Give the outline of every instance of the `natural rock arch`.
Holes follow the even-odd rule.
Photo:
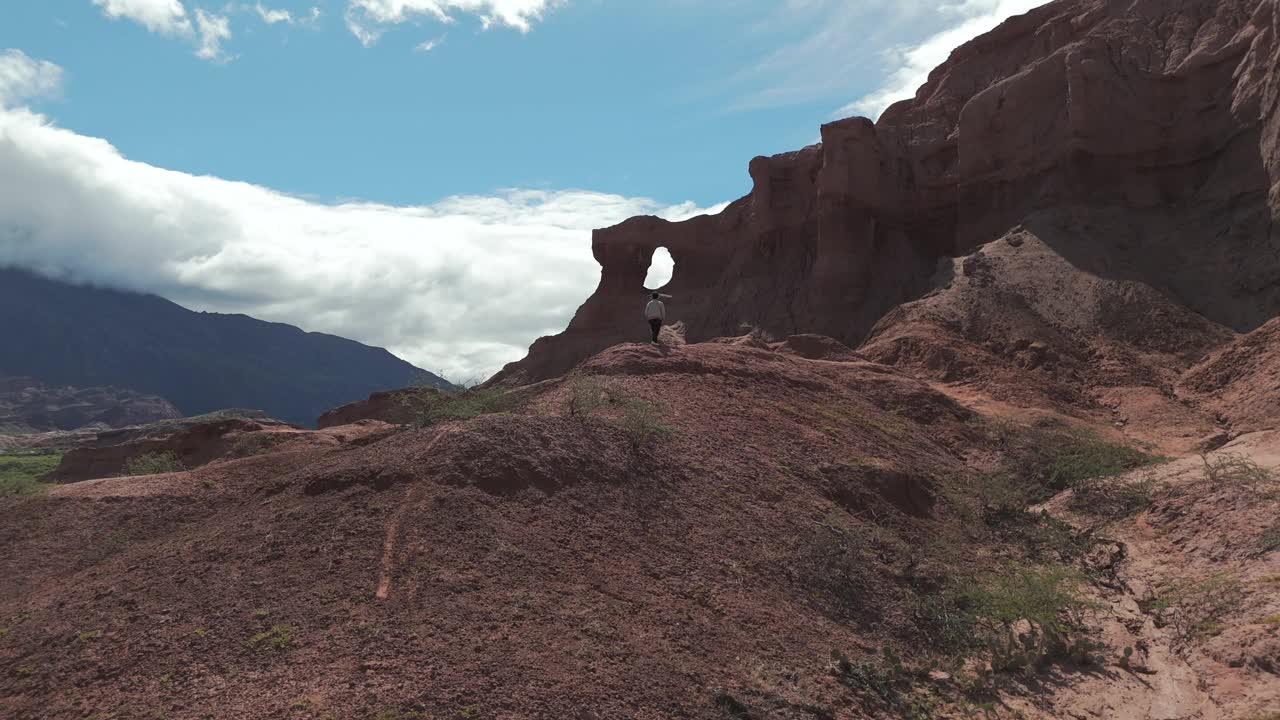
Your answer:
[[[674,277],[675,261],[670,251],[664,246],[659,246],[653,251],[643,288],[650,290],[659,290],[668,285]]]

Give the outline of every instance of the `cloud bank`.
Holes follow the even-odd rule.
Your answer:
[[[374,45],[389,27],[417,20],[424,17],[437,22],[449,24],[456,21],[455,13],[477,14],[486,29],[495,25],[505,25],[523,32],[530,31],[533,23],[542,19],[549,11],[564,0],[349,0],[346,15],[347,28],[366,46]]]
[[[244,313],[383,346],[418,365],[458,380],[483,377],[521,356],[536,337],[560,331],[599,281],[599,267],[590,252],[590,231],[641,213],[681,220],[704,211],[690,203],[668,206],[650,200],[585,191],[506,190],[491,196],[460,196],[413,208],[361,202],[322,204],[251,184],[170,171],[127,159],[107,141],[78,134],[25,107],[0,108],[0,265],[14,265],[65,278],[113,287],[154,292],[196,310]],[[0,77],[36,62],[10,50],[1,56]],[[25,93],[33,87],[47,91],[59,72],[39,63],[43,80],[12,85]]]
[[[201,8],[196,10],[194,24],[181,0],[92,0],[93,4],[101,9],[106,16],[112,19],[127,19],[142,25],[150,32],[179,37],[195,43],[195,56],[220,63],[228,59],[221,45],[232,37],[229,17],[224,14],[216,14]]]
[[[939,12],[954,14],[958,20],[957,24],[928,38],[917,45],[897,48],[888,53],[891,69],[887,79],[877,90],[842,107],[837,113],[842,116],[856,114],[876,119],[888,107],[898,101],[912,98],[920,87],[927,81],[929,73],[948,58],[953,50],[968,41],[993,29],[1010,17],[1025,13],[1044,4],[1046,0],[962,0],[957,5],[940,7]]]

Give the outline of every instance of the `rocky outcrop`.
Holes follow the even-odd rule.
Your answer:
[[[84,428],[106,429],[144,424],[181,417],[179,410],[162,398],[113,387],[78,388],[66,386],[51,386],[27,377],[0,377],[0,433],[12,434],[78,430]]]
[[[99,433],[92,442],[72,449],[65,453],[60,463],[48,477],[48,481],[63,483],[116,476],[125,473],[130,462],[147,455],[158,454],[171,455],[182,468],[194,468],[236,452],[246,436],[293,431],[292,426],[269,418],[257,411],[226,411],[220,413],[139,427]]]
[[[1243,336],[1208,357],[1180,379],[1179,390],[1182,395],[1213,409],[1232,424],[1237,432],[1258,431],[1280,427],[1280,317],[1251,333]]]
[[[822,126],[822,144],[749,163],[754,190],[719,214],[676,223],[643,216],[593,234],[593,253],[602,266],[601,284],[562,334],[535,342],[527,357],[500,372],[499,382],[534,382],[562,374],[597,351],[644,334],[638,318],[647,267],[657,247],[668,248],[677,265],[667,291],[670,320],[683,323],[688,342],[740,334],[745,325],[776,337],[815,332],[856,347],[889,310],[933,290],[939,259],[964,256],[1022,224],[1072,267],[1091,276],[1141,284],[1219,325],[1249,332],[1280,312],[1280,240],[1274,227],[1280,213],[1280,81],[1276,0],[1142,0],[1122,4],[1103,0],[1059,0],[1017,18],[957,49],[911,100],[890,107],[876,123],[858,117]]]
[[[415,422],[419,416],[431,403],[433,399],[440,397],[441,391],[428,387],[419,387],[390,391],[373,393],[367,399],[346,404],[322,414],[318,420],[318,427],[322,429],[350,424],[363,420],[376,420],[396,425],[407,425]]]

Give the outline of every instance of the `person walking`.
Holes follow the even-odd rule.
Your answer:
[[[649,324],[652,334],[651,344],[657,344],[659,339],[661,329],[666,320],[666,310],[661,298],[666,298],[671,299],[671,295],[664,295],[657,292],[651,292],[651,298],[645,308],[645,317]]]

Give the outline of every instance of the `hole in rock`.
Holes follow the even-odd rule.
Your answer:
[[[644,285],[646,289],[654,290],[662,288],[670,282],[673,277],[675,262],[670,253],[665,247],[658,247],[652,257]]]

